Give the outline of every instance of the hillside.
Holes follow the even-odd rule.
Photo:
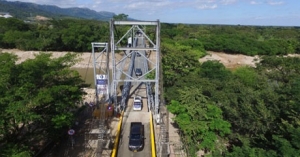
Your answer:
[[[7,12],[14,17],[24,20],[27,20],[31,18],[29,17],[43,16],[49,18],[76,18],[89,19],[106,21],[112,19],[115,14],[116,13],[103,11],[99,12],[94,11],[87,8],[61,8],[56,6],[50,5],[41,5],[33,3],[21,2],[17,1],[13,2],[2,0],[0,0],[0,12]]]

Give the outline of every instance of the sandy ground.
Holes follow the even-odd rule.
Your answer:
[[[33,59],[35,55],[39,54],[41,52],[39,51],[23,51],[16,49],[0,49],[0,52],[5,52],[12,53],[18,56],[19,58],[18,62],[16,63],[20,63],[28,59]],[[83,53],[79,53],[80,62],[79,62],[72,67],[76,68],[82,68],[93,67],[92,60],[92,53],[90,52],[85,52]],[[52,53],[53,58],[56,58],[61,57],[68,53],[69,52],[55,52],[49,51],[45,53]]]
[[[255,59],[259,57],[257,56],[252,57],[254,56],[239,55],[241,54],[235,55],[227,54],[220,52],[216,52],[208,51],[208,55],[198,60],[202,62],[209,60],[217,60],[224,65],[229,68],[234,68],[240,66],[246,65],[251,66],[255,66]],[[34,55],[39,53],[39,51],[23,51],[15,49],[0,49],[0,52],[7,52],[16,54],[19,58],[19,59],[18,63],[22,62],[27,59],[34,58]],[[80,53],[80,57],[81,61],[75,65],[74,64],[74,68],[82,68],[93,67],[92,61],[92,57],[91,52],[83,52],[85,53]],[[52,53],[53,58],[60,57],[66,54],[68,52],[50,52],[48,53]],[[121,55],[116,57],[121,58]],[[151,56],[152,59],[156,57],[152,56]]]
[[[258,58],[258,56],[249,56],[238,54],[236,55],[223,53],[221,52],[217,52],[207,51],[208,55],[207,55],[204,57],[199,59],[200,62],[203,62],[209,60],[216,60],[223,64],[226,67],[231,69],[242,66],[250,66],[254,67],[256,62],[257,62]]]

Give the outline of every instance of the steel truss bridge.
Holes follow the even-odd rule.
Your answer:
[[[120,115],[122,120],[117,137],[117,144],[112,156],[151,156],[167,156],[168,148],[168,133],[166,125],[167,118],[164,117],[166,110],[162,108],[163,104],[163,100],[161,95],[162,91],[161,61],[160,46],[160,24],[159,20],[155,21],[118,21],[110,20],[110,43],[92,42],[92,50],[94,69],[95,88],[96,98],[96,105],[101,111],[99,122],[97,127],[99,128],[97,149],[94,156],[103,156],[103,146],[107,140],[106,137],[106,130],[107,132],[105,113],[107,107],[103,104],[113,104],[114,115]],[[134,154],[128,150],[128,145],[129,123],[135,121],[141,121],[145,128],[145,147],[143,151]],[[143,99],[144,105],[142,111],[132,111],[132,97],[139,94]],[[141,76],[135,73],[137,68],[142,70]],[[160,130],[154,129],[154,124],[160,124]],[[105,81],[99,86],[99,79],[103,79],[104,75]],[[119,32],[126,32],[122,34]]]

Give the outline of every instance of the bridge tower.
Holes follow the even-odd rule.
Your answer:
[[[91,114],[92,112],[94,118],[92,118],[85,136],[86,146],[88,148],[92,148],[92,156],[100,157],[103,156],[104,146],[108,144],[106,143],[111,141],[105,137],[109,137],[106,134],[108,129],[105,121],[106,117],[107,103],[109,103],[109,97],[110,90],[109,86],[110,82],[109,56],[108,48],[109,43],[92,42],[92,57],[93,63],[95,94],[95,101],[93,105],[90,104],[91,110]]]
[[[160,98],[159,100],[161,91],[159,90],[160,82],[160,65],[161,61],[160,48],[160,24],[159,20],[155,21],[118,21],[110,20],[110,39],[112,58],[111,57],[112,65],[112,78],[110,94],[113,98],[115,106],[115,112],[118,113],[126,109],[127,105],[125,100],[129,96],[130,86],[132,82],[139,83],[146,83],[150,85],[154,88],[154,92],[148,94],[148,99],[152,98],[148,104],[148,109],[153,111],[154,115],[159,115]],[[133,62],[131,59],[131,55],[135,55],[137,51],[144,51],[146,55],[142,55],[146,60],[144,61],[148,63],[147,70],[143,75],[143,79],[137,79],[132,77],[133,67]],[[137,40],[136,40],[138,36],[142,36],[144,41],[145,45],[137,45]],[[123,54],[121,58],[117,57],[116,53]],[[122,99],[119,99],[117,95],[121,92]],[[121,85],[123,83],[122,91],[118,89]],[[152,58],[149,56],[155,56]]]
[[[110,75],[109,60],[108,43],[93,42],[92,45],[92,52],[94,76],[95,88],[96,98],[96,102],[99,102],[101,97],[107,101],[109,101],[110,94],[109,96],[110,90],[109,86],[110,82]]]

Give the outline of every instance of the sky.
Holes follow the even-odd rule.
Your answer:
[[[54,5],[63,8],[77,7],[86,8],[97,11],[105,11],[112,12],[116,14],[126,14],[131,18],[139,20],[154,21],[158,20],[163,23],[201,24],[242,25],[278,26],[300,26],[300,0],[17,0],[23,2],[28,2],[47,5]],[[9,1],[16,1],[14,0],[6,0]]]

